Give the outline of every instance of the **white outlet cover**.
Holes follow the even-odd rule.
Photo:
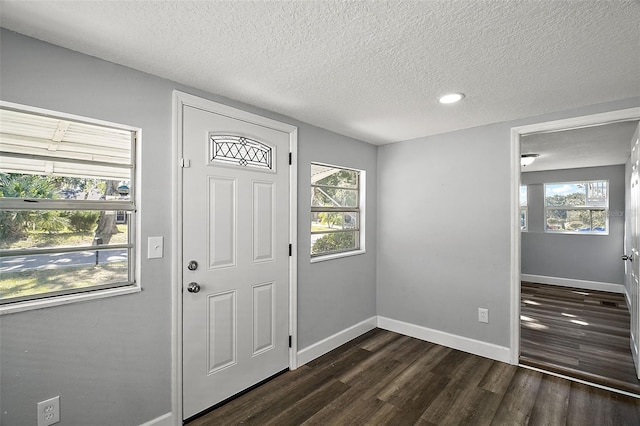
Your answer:
[[[60,403],[59,396],[56,396],[47,400],[37,403],[37,426],[48,426],[60,422]]]
[[[484,323],[488,323],[489,321],[489,316],[488,309],[484,308],[478,308],[478,321]]]
[[[163,237],[148,237],[148,259],[157,258],[163,258]]]

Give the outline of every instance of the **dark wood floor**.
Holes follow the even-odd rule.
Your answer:
[[[640,395],[640,382],[637,378],[630,348],[630,319],[624,296],[620,294],[524,282],[521,288],[521,363],[534,366]]]
[[[188,426],[231,425],[241,424],[256,425],[502,425],[640,425],[640,399],[606,391],[531,370],[495,361],[379,329],[376,329],[293,371],[290,371],[243,395],[223,406],[191,422]]]

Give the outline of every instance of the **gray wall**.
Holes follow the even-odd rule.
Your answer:
[[[325,130],[308,127],[299,129],[299,139],[307,138],[316,142],[299,145],[298,188],[298,256],[299,328],[305,332],[299,334],[299,349],[302,349],[350,326],[376,315],[376,272],[377,184],[377,147],[363,142],[344,143],[346,138],[339,137]],[[365,235],[366,254],[319,262],[310,263],[310,238],[311,216],[310,211],[311,189],[311,161],[366,170],[366,212]]]
[[[0,98],[4,100],[138,127],[142,128],[141,236],[144,242],[148,236],[165,236],[165,258],[146,260],[146,243],[141,246],[141,293],[0,316],[0,413],[2,425],[35,425],[37,402],[56,395],[61,395],[62,425],[137,425],[171,411],[171,288],[171,220],[172,90],[177,89],[295,125],[299,127],[299,263],[298,267],[299,305],[299,350],[375,314],[376,210],[376,186],[377,148],[282,116],[189,88],[182,85],[32,39],[3,29],[0,38]],[[309,264],[310,194],[310,161],[319,161],[367,169],[368,197],[367,254],[313,265]]]
[[[624,237],[625,187],[624,165],[522,173],[521,182],[528,185],[529,230],[521,234],[521,273],[526,274],[618,284],[624,284],[624,262],[620,261],[623,253]],[[609,180],[609,235],[553,234],[544,232],[544,183],[581,181],[582,180]]]
[[[512,127],[639,106],[640,99],[634,98],[615,102],[426,137],[381,147],[378,154],[379,207],[378,212],[378,263],[377,310],[379,315],[448,333],[508,347],[510,335],[510,260],[511,234],[510,131]],[[490,324],[482,324],[477,321],[477,307],[489,308]]]

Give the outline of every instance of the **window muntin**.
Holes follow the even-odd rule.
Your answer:
[[[520,185],[520,223],[521,231],[528,231],[528,187],[525,185]]]
[[[219,162],[223,164],[272,170],[273,168],[272,160],[273,156],[273,148],[259,141],[244,136],[222,135],[213,135],[209,135],[210,143],[210,162]]]
[[[361,172],[357,170],[327,165],[311,163],[311,257],[316,257],[334,254],[358,251],[361,247]]]
[[[135,227],[135,153],[136,131],[102,123],[97,123],[41,111],[33,112],[2,104],[0,111],[0,301],[2,305],[102,289],[135,285],[134,257]]]
[[[608,234],[608,214],[609,201],[608,180],[550,183],[544,185],[545,201],[545,231],[553,233]]]

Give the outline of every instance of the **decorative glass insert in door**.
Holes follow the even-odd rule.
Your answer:
[[[223,135],[209,135],[210,143],[210,162],[216,162],[244,167],[250,167],[273,170],[272,157],[273,159],[272,147],[258,141],[243,136]]]

